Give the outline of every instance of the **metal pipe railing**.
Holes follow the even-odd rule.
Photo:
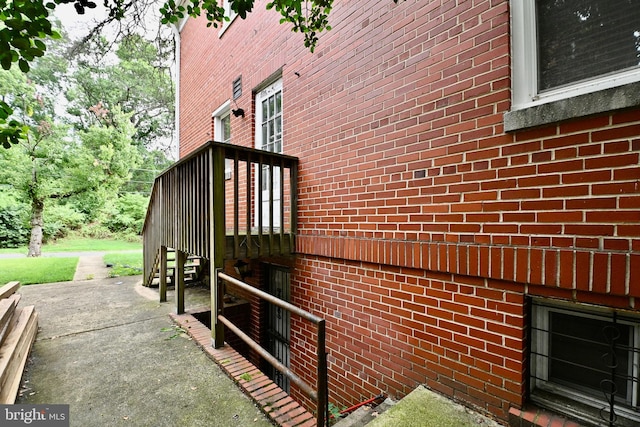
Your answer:
[[[316,403],[317,417],[317,427],[329,426],[327,363],[325,342],[326,338],[325,320],[294,305],[256,288],[218,270],[217,277],[242,289],[266,301],[290,312],[316,325],[317,329],[316,357],[317,361],[317,381],[315,390],[308,384],[275,358],[271,354],[238,328],[222,314],[217,315],[215,321],[220,321],[268,362],[300,388],[304,393]]]

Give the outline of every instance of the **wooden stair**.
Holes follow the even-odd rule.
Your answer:
[[[14,404],[28,356],[36,336],[38,328],[38,317],[34,306],[18,307],[21,295],[15,293],[20,286],[20,282],[10,282],[0,288],[0,404]]]
[[[188,255],[184,268],[184,278],[186,286],[198,284],[201,281],[204,264],[204,260],[198,256]],[[172,249],[167,249],[167,286],[170,287],[175,286],[175,251]],[[151,287],[159,287],[160,268],[159,265],[155,270],[154,276],[148,286]]]

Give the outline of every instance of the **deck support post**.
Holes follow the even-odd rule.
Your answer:
[[[225,213],[225,152],[223,146],[214,146],[209,151],[211,167],[209,173],[209,199],[212,221],[210,233],[211,251],[211,291],[211,320],[212,344],[214,348],[221,348],[224,344],[224,324],[218,319],[218,315],[223,315],[224,309],[224,284],[218,277],[218,273],[224,269],[224,262],[226,242]]]
[[[184,298],[185,294],[185,279],[184,270],[186,258],[186,253],[182,251],[176,250],[175,255],[175,270],[174,274],[175,286],[175,292],[176,314],[183,314],[185,311],[185,302]]]
[[[213,323],[212,332],[212,346],[215,348],[221,348],[224,344],[224,324],[219,320],[218,315],[224,315],[224,290],[225,288],[224,281],[218,277],[218,273],[223,271],[220,269],[216,269],[215,276],[216,285],[215,287],[215,291],[212,289],[212,297],[215,301],[215,305],[212,305],[212,322],[215,316],[215,323]],[[214,291],[217,295],[213,295]]]
[[[159,294],[160,302],[167,302],[167,247],[162,245],[160,249],[159,286]]]

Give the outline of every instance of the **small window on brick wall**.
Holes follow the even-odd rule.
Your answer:
[[[640,420],[640,382],[639,378],[640,362],[640,318],[628,316],[611,310],[603,310],[586,306],[549,304],[543,300],[535,300],[532,305],[531,382],[531,399],[545,407],[588,422],[605,423],[615,420],[616,426],[637,425]]]

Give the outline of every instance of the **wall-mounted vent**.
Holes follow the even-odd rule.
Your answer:
[[[234,100],[239,98],[242,94],[242,76],[238,76],[233,82],[233,98]]]

